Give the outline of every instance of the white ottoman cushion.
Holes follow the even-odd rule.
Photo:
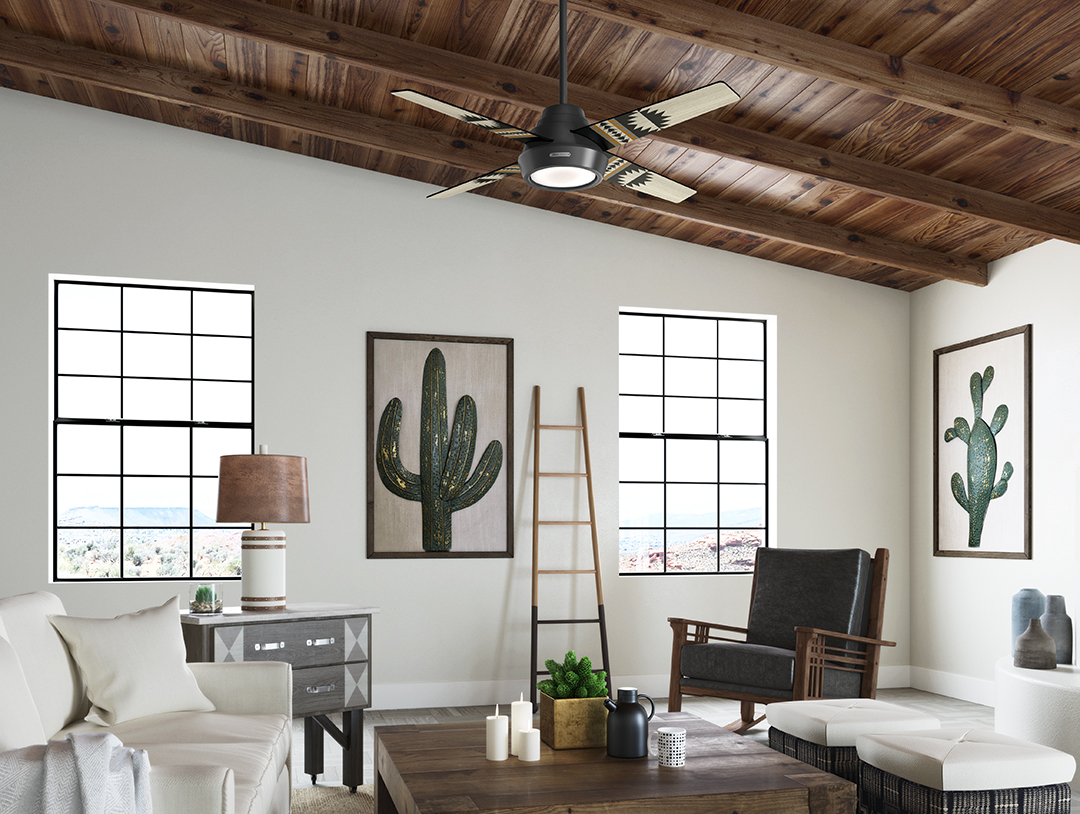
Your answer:
[[[1064,752],[986,730],[965,728],[949,728],[937,730],[884,734],[868,734],[858,737],[856,744],[860,760],[888,773],[934,789],[945,791],[968,791],[1033,787],[1070,782],[1075,771],[1075,759]]]
[[[873,699],[854,698],[850,699],[825,699],[772,703],[765,708],[768,724],[788,734],[823,746],[836,747],[854,747],[859,735],[871,733],[890,733],[931,729],[940,726],[938,719],[931,715]]]

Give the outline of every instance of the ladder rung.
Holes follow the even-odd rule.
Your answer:
[[[547,521],[541,520],[536,522],[540,525],[592,525],[592,520],[578,521],[559,520],[551,521]]]
[[[594,619],[577,619],[555,620],[537,620],[537,624],[571,624],[594,623],[600,623],[599,617]]]
[[[584,428],[580,425],[542,425],[538,428],[542,429],[557,430],[581,430]]]
[[[564,473],[544,472],[540,472],[538,476],[545,477],[588,477],[587,473]]]
[[[596,573],[595,569],[586,569],[582,570],[538,570],[537,574],[594,574]]]

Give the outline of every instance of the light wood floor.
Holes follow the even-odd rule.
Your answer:
[[[924,711],[937,716],[944,726],[969,726],[994,729],[994,712],[993,708],[912,689],[882,689],[878,691],[878,699]],[[486,707],[427,708],[411,710],[369,711],[365,713],[364,756],[364,781],[371,784],[373,777],[373,727],[386,725],[438,723],[450,720],[463,721],[478,721],[493,713],[493,708]],[[738,702],[700,698],[684,697],[683,710],[720,725],[726,724],[739,717]],[[341,780],[341,750],[328,736],[324,736],[324,773],[318,777],[318,785],[338,785]],[[311,778],[303,772],[304,733],[303,719],[297,718],[294,722],[293,745],[293,783],[298,786],[311,785]],[[747,733],[747,737],[767,744],[767,724],[763,722]],[[666,699],[656,699],[658,711],[666,710]],[[330,716],[339,727],[341,716]],[[1080,803],[1080,796],[1074,796],[1074,802]]]

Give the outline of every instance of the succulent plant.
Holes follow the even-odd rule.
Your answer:
[[[223,599],[217,592],[215,586],[211,585],[197,585],[189,603],[189,609],[192,613],[203,614],[216,613],[221,611],[223,604]]]
[[[215,600],[213,588],[204,585],[197,587],[195,595],[195,601],[201,603],[211,603]]]
[[[990,501],[1005,494],[1014,469],[1009,461],[1003,465],[1000,479],[994,484],[997,464],[996,436],[1004,426],[1008,417],[1008,407],[1003,404],[998,407],[989,425],[982,419],[983,397],[994,377],[994,368],[989,365],[981,376],[977,371],[970,378],[970,392],[974,410],[974,424],[969,426],[963,417],[956,417],[953,427],[948,428],[943,435],[946,443],[958,438],[968,446],[967,463],[967,490],[960,472],[952,473],[951,490],[956,502],[969,514],[969,532],[968,547],[973,548],[980,547],[985,518]]]
[[[562,664],[550,658],[544,663],[551,677],[537,683],[537,688],[543,693],[554,699],[575,698],[604,697],[608,696],[607,675],[603,670],[593,671],[591,661],[587,656],[578,661],[575,651],[571,650],[566,655]]]
[[[422,502],[422,545],[425,551],[450,551],[452,543],[452,513],[468,507],[479,501],[495,483],[502,465],[502,444],[496,440],[490,442],[470,477],[475,450],[477,419],[475,400],[469,395],[462,396],[456,408],[452,431],[447,429],[446,369],[444,356],[438,348],[433,348],[426,359],[423,373],[420,424],[420,473],[415,474],[406,469],[400,460],[399,443],[403,404],[399,398],[390,399],[380,420],[375,456],[380,479],[390,492],[402,498]]]

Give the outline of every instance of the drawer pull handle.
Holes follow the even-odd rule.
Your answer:
[[[266,650],[273,650],[284,649],[286,643],[282,642],[271,642],[263,644],[256,643],[254,647],[255,651]]]
[[[311,640],[313,639],[307,639],[307,646],[322,646],[331,645],[335,643],[335,638],[331,637]]]
[[[310,686],[306,687],[306,692],[309,694],[316,694],[328,692],[331,692],[336,689],[336,684],[329,684],[331,685],[315,686]]]

